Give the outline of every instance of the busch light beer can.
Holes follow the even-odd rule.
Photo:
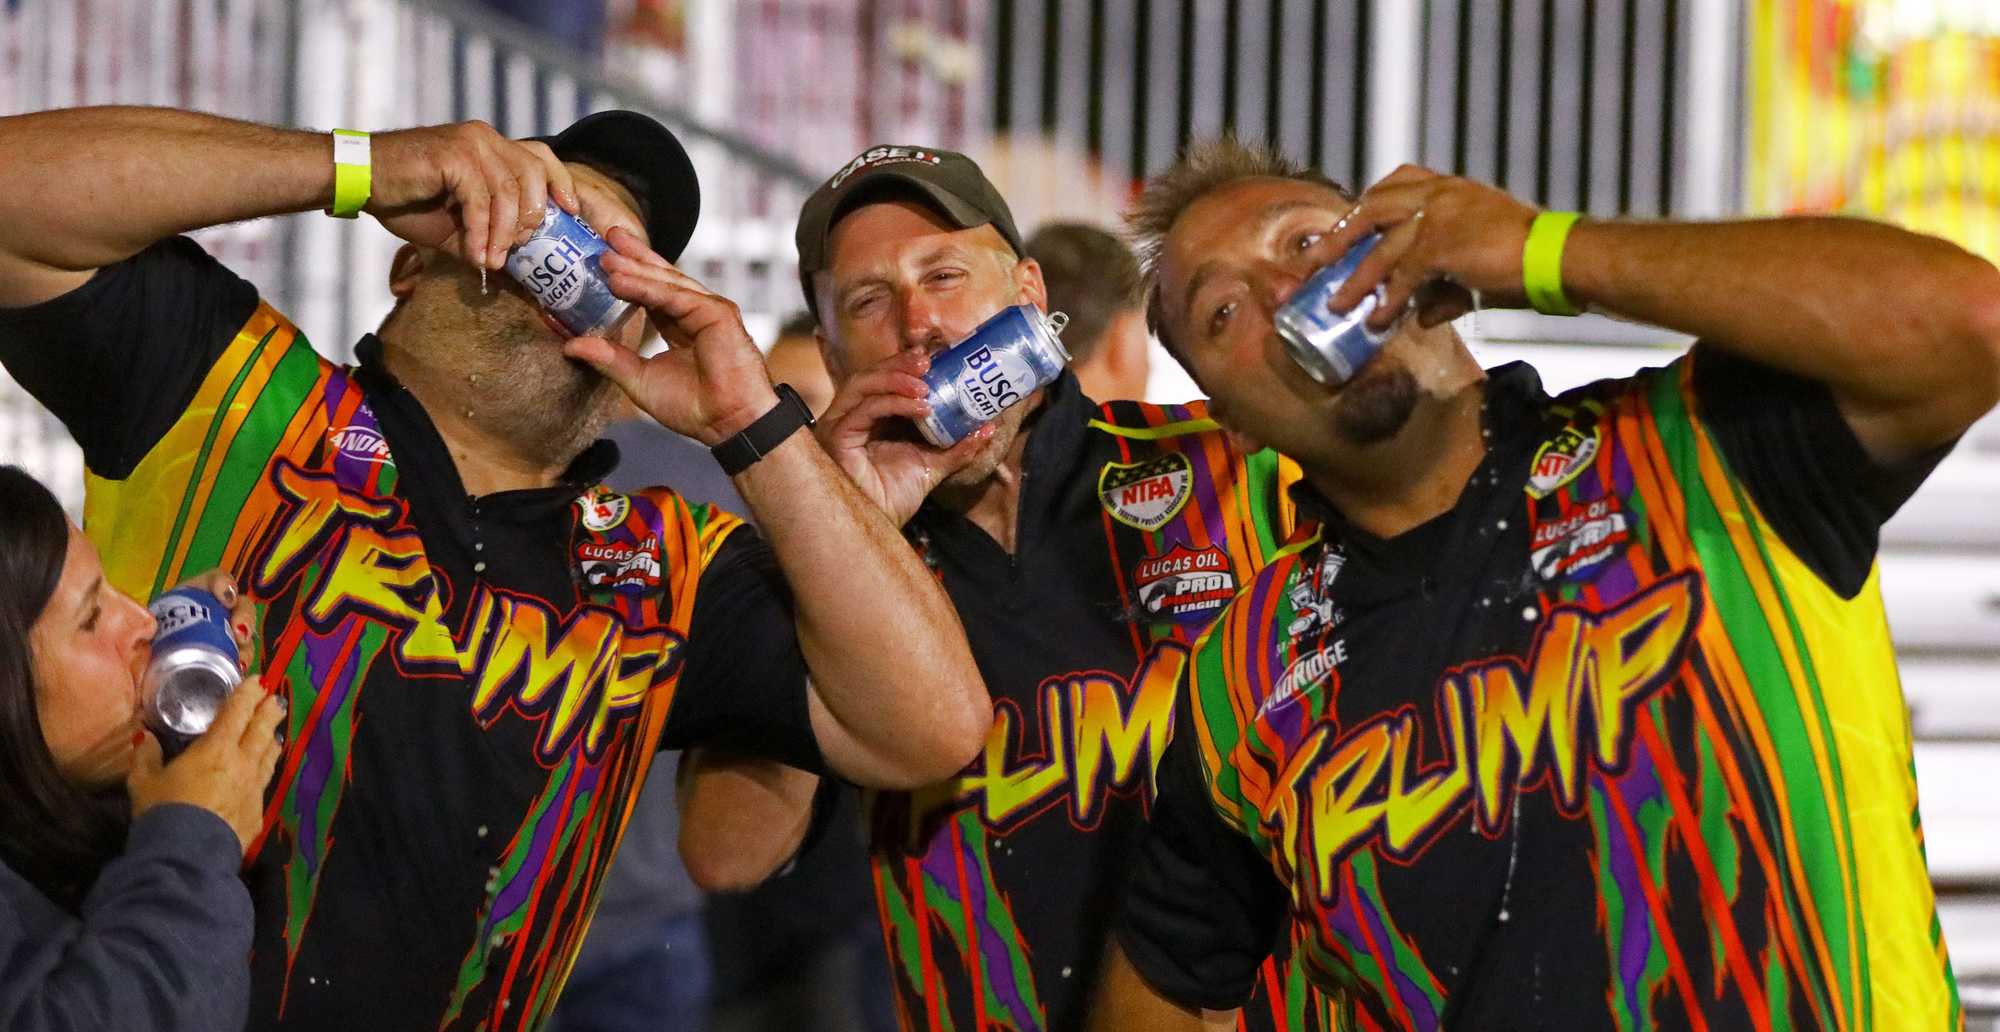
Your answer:
[[[1030,303],[1006,307],[975,329],[966,339],[934,357],[925,377],[931,414],[917,424],[925,440],[938,447],[949,447],[1041,387],[1057,379],[1070,359],[1058,337],[1069,318],[1060,312],[1045,315]]]
[[[198,588],[182,587],[159,596],[148,607],[157,623],[151,659],[142,684],[142,719],[158,738],[166,755],[176,754],[211,727],[223,703],[240,683],[239,649],[228,628],[228,612],[214,595]]]
[[[1333,313],[1328,303],[1380,240],[1380,234],[1370,234],[1350,248],[1339,260],[1315,272],[1274,312],[1274,325],[1291,358],[1316,382],[1337,387],[1352,378],[1381,348],[1396,331],[1395,325],[1378,333],[1367,328],[1366,320],[1381,305],[1386,289],[1379,286],[1346,313]]]
[[[601,265],[601,256],[611,249],[588,224],[551,203],[546,204],[544,217],[534,236],[508,254],[505,270],[533,296],[539,306],[574,336],[598,335],[610,330],[631,308],[630,303],[614,296]]]

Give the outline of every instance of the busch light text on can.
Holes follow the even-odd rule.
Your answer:
[[[224,702],[240,683],[239,649],[228,628],[228,612],[214,595],[198,588],[182,587],[158,596],[148,607],[158,624],[142,689],[142,719],[157,735],[166,754],[174,755],[208,730]]]
[[[1333,313],[1328,303],[1380,240],[1380,234],[1370,234],[1350,248],[1339,260],[1314,272],[1274,313],[1274,325],[1291,358],[1316,382],[1337,387],[1353,377],[1381,348],[1396,331],[1396,325],[1379,332],[1368,329],[1366,322],[1384,300],[1385,288],[1379,286],[1346,313]]]
[[[1063,312],[1044,314],[1031,304],[1008,306],[975,329],[966,339],[934,357],[925,378],[932,413],[916,425],[925,439],[936,447],[949,447],[1040,388],[1057,379],[1070,359],[1058,336],[1069,320]]]
[[[538,305],[575,337],[606,333],[632,309],[631,304],[613,295],[600,258],[610,248],[588,224],[550,202],[535,235],[509,253],[505,270],[535,298]]]

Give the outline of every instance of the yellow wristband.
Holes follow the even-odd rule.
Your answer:
[[[1580,310],[1571,303],[1562,289],[1562,257],[1567,238],[1572,227],[1582,216],[1577,212],[1545,212],[1538,213],[1531,225],[1524,247],[1522,262],[1523,286],[1529,302],[1534,310],[1547,315],[1572,316],[1580,314]]]
[[[335,171],[334,201],[329,213],[335,217],[352,219],[359,214],[370,198],[372,189],[370,138],[367,132],[336,129],[332,133]]]

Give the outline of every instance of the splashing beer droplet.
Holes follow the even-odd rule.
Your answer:
[[[480,279],[480,290],[482,296],[487,296],[489,292],[487,279],[488,271],[483,265],[479,267]]]

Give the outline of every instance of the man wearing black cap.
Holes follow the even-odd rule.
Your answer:
[[[828,451],[909,536],[953,599],[995,701],[995,723],[982,756],[952,776],[909,792],[865,792],[873,878],[904,1029],[1003,1029],[1019,1032],[1078,1029],[1151,792],[1152,772],[1173,721],[1172,687],[1190,643],[1236,588],[1274,555],[1291,518],[1282,487],[1297,475],[1273,453],[1243,454],[1209,421],[1204,405],[1093,404],[1068,372],[949,451],[925,446],[908,421],[925,413],[921,376],[932,358],[1008,304],[1047,305],[1041,268],[1025,254],[1008,206],[974,163],[960,154],[915,147],[876,147],[855,158],[805,202],[797,232],[803,285],[837,392],[819,427]],[[766,764],[700,758],[683,803],[683,851],[697,880],[726,887],[765,877],[800,841],[815,781]],[[1320,1001],[1283,967],[1266,964],[1264,991],[1241,1019],[1250,1029],[1326,1027]]]
[[[227,567],[258,605],[263,681],[289,701],[288,750],[245,871],[258,907],[252,1028],[535,1029],[550,1011],[589,919],[628,810],[658,747],[714,743],[887,788],[944,777],[977,750],[991,711],[948,602],[886,521],[801,429],[810,421],[782,385],[775,391],[734,307],[670,265],[692,233],[699,192],[685,152],[657,122],[628,112],[591,116],[550,141],[510,142],[480,123],[405,130],[355,142],[169,110],[101,108],[0,118],[11,188],[0,204],[0,362],[69,426],[90,464],[88,526],[118,587],[148,596],[192,569]],[[368,213],[406,241],[388,274],[396,307],[349,368],[327,363],[255,290],[178,233],[217,223],[317,208]],[[614,293],[642,308],[675,347],[642,361],[640,319],[598,337],[566,338],[509,277],[485,276],[540,224],[547,198],[609,234],[603,267]],[[594,438],[620,389],[666,426],[711,445],[763,530],[659,488],[623,495],[600,486],[616,449]]]

